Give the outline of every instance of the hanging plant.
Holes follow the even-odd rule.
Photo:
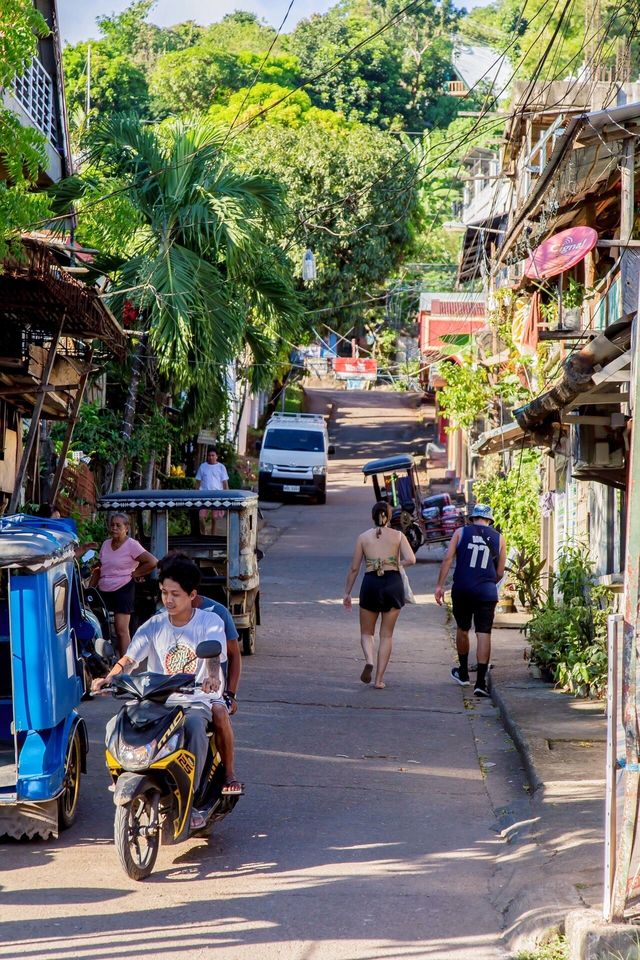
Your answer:
[[[468,430],[487,410],[493,399],[494,393],[489,381],[487,368],[469,363],[460,364],[450,363],[441,363],[438,368],[439,375],[445,380],[446,386],[440,390],[438,395],[440,408],[449,420],[449,431],[460,429]]]

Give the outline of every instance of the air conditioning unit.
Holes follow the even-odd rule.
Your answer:
[[[583,424],[577,424],[572,427],[572,476],[576,479],[601,479],[595,474],[601,474],[609,471],[613,473],[624,470],[624,440],[621,432],[601,425]]]

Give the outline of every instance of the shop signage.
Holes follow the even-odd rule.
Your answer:
[[[562,231],[549,238],[536,248],[526,262],[524,271],[526,277],[533,279],[546,279],[559,275],[579,263],[589,252],[595,248],[598,238],[597,232],[589,227],[581,226]]]
[[[338,379],[349,379],[354,378],[375,379],[377,375],[377,360],[370,358],[350,358],[338,357],[333,360],[333,369],[334,373]]]

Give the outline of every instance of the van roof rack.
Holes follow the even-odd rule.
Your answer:
[[[327,418],[324,415],[320,414],[293,412],[276,412],[271,416],[270,421],[276,420],[297,421],[313,421],[325,423]]]

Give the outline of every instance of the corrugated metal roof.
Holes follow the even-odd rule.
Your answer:
[[[485,306],[484,302],[453,301],[442,301],[434,299],[431,304],[431,315],[433,319],[437,316],[446,317],[482,317],[485,313]]]
[[[506,54],[485,46],[471,46],[456,40],[452,56],[452,64],[455,72],[468,88],[484,85],[491,87],[493,94],[499,98],[507,93],[513,78],[513,69]]]
[[[452,292],[426,291],[420,294],[419,311],[431,311],[432,307],[432,303],[435,299],[440,302],[449,302],[453,301],[467,304],[472,303],[480,303],[484,304],[486,296],[482,293],[473,293],[464,291]]]

